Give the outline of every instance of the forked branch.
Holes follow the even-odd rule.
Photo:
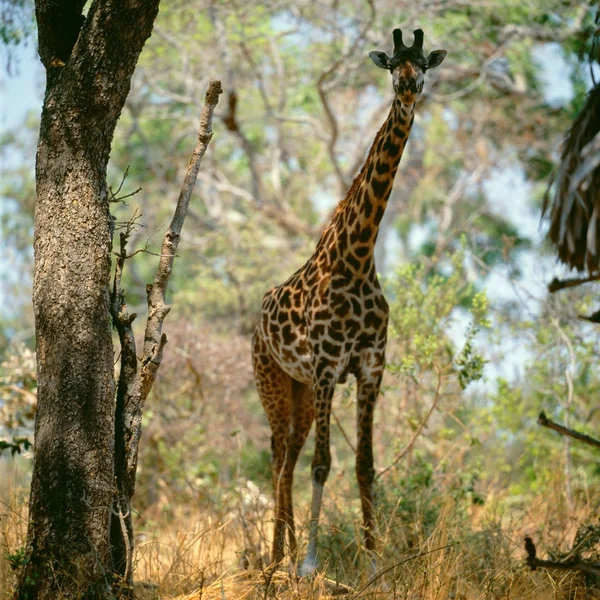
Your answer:
[[[125,261],[133,255],[127,253],[127,241],[138,217],[134,215],[121,233],[111,301],[111,313],[121,342],[121,368],[117,389],[115,423],[115,466],[116,492],[113,508],[114,521],[111,525],[111,545],[113,549],[113,569],[121,578],[126,590],[131,594],[132,586],[132,571],[133,533],[131,522],[130,502],[134,493],[139,444],[142,430],[142,411],[162,360],[163,349],[168,339],[162,331],[163,322],[171,307],[166,303],[166,293],[190,199],[197,177],[201,162],[212,136],[212,117],[222,90],[220,81],[211,81],[206,96],[206,101],[201,115],[197,142],[188,167],[172,221],[163,239],[159,262],[153,284],[147,284],[148,315],[145,330],[143,352],[139,369],[132,323],[137,315],[128,313],[121,281]]]

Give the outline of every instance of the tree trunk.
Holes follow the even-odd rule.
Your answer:
[[[47,80],[36,162],[35,259],[33,300],[36,329],[38,377],[38,402],[26,565],[20,574],[16,598],[109,598],[111,578],[109,530],[114,489],[114,389],[109,290],[112,227],[105,174],[114,130],[129,90],[131,76],[158,11],[158,0],[93,2],[85,19],[80,15],[84,1],[40,0],[36,4],[40,57],[46,69]]]

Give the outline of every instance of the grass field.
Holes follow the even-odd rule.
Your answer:
[[[385,485],[379,490],[379,542],[376,570],[361,546],[360,519],[357,500],[346,474],[326,487],[320,542],[320,570],[311,577],[296,577],[290,558],[273,574],[268,563],[272,507],[268,489],[261,490],[251,482],[240,481],[232,493],[222,493],[223,502],[199,507],[177,504],[175,497],[163,496],[160,502],[136,517],[137,545],[135,559],[136,597],[143,599],[257,599],[261,598],[302,599],[338,597],[369,599],[396,598],[435,600],[519,599],[523,600],[600,598],[599,579],[572,572],[531,571],[525,564],[523,537],[528,534],[537,542],[539,556],[567,557],[578,528],[592,513],[593,500],[581,502],[574,515],[570,512],[557,489],[556,494],[522,506],[499,493],[481,505],[467,503],[451,494],[427,494],[412,500],[407,510],[404,497],[384,498]],[[26,539],[26,489],[22,484],[27,475],[23,470],[26,458],[10,463],[4,462],[3,476],[10,482],[3,492],[0,508],[0,599],[9,599],[14,578],[13,568]],[[301,541],[305,542],[309,502],[305,493],[299,494],[297,515]]]

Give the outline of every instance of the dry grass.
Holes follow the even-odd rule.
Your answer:
[[[213,600],[278,598],[283,600],[340,597],[367,600],[397,598],[432,600],[518,599],[523,600],[600,598],[600,594],[578,574],[527,570],[521,545],[524,535],[533,533],[542,554],[549,548],[567,550],[574,534],[577,519],[565,513],[564,505],[552,497],[534,504],[511,520],[506,512],[491,507],[501,505],[498,498],[481,507],[465,512],[450,494],[437,498],[439,510],[434,522],[429,524],[417,504],[410,523],[394,509],[382,512],[379,519],[380,553],[375,572],[360,544],[360,519],[354,500],[345,501],[349,489],[341,489],[336,481],[336,492],[331,485],[326,495],[321,540],[321,570],[313,578],[297,578],[288,562],[268,578],[267,551],[270,532],[271,505],[254,485],[243,483],[219,507],[211,506],[194,511],[171,498],[171,510],[167,513],[157,506],[149,509],[137,519],[136,578],[136,596],[141,599]],[[14,577],[8,556],[15,556],[23,545],[26,532],[26,510],[23,482],[16,469],[6,469],[9,461],[4,461],[4,471],[11,483],[5,492],[0,507],[0,599],[9,599]],[[297,519],[302,525],[307,522],[307,503],[302,501]],[[548,522],[562,531],[546,530]],[[300,540],[306,541],[306,533],[303,529]]]
[[[398,598],[432,600],[520,599],[524,600],[600,598],[577,574],[553,574],[543,570],[531,572],[525,567],[521,542],[526,534],[533,534],[543,552],[549,547],[567,550],[585,510],[576,518],[566,514],[564,504],[553,497],[532,505],[515,520],[493,508],[495,500],[464,515],[450,494],[438,498],[440,512],[432,526],[427,526],[422,507],[417,507],[409,523],[390,510],[379,517],[380,553],[377,572],[373,572],[360,543],[360,520],[354,499],[348,502],[350,490],[342,488],[339,481],[327,488],[320,545],[322,549],[320,573],[311,578],[297,578],[288,563],[270,577],[267,562],[271,512],[270,502],[252,484],[242,484],[219,505],[193,510],[171,498],[168,512],[155,505],[137,518],[136,577],[136,596],[141,599],[213,600],[279,598],[283,600],[342,597],[356,599]],[[8,556],[15,556],[24,543],[26,532],[25,489],[16,469],[6,469],[1,473],[10,483],[0,502],[0,600],[9,599],[14,577]],[[302,502],[296,520],[305,525],[308,519],[306,502]],[[304,529],[299,535],[306,541]],[[553,529],[544,530],[549,522]]]
[[[353,477],[354,453],[341,428],[352,438],[356,413],[350,389],[336,396],[336,425],[332,429],[332,471],[326,487],[319,544],[321,569],[313,578],[297,578],[288,560],[269,580],[268,562],[272,507],[268,470],[269,431],[251,382],[247,343],[241,336],[231,350],[230,342],[207,329],[200,344],[185,326],[170,334],[174,348],[163,368],[170,379],[159,380],[147,410],[153,412],[145,429],[135,502],[137,506],[135,572],[138,599],[220,600],[278,598],[283,600],[339,597],[356,599],[483,600],[510,599],[527,600],[600,598],[592,583],[575,574],[528,570],[524,562],[523,537],[532,536],[543,559],[551,552],[566,553],[571,547],[578,527],[599,503],[598,491],[582,476],[575,479],[577,509],[571,510],[565,502],[563,472],[559,467],[543,480],[543,494],[538,498],[507,495],[508,478],[499,474],[492,461],[485,462],[488,475],[474,483],[466,476],[473,432],[463,423],[464,434],[445,438],[436,432],[461,420],[451,412],[459,396],[444,396],[445,413],[430,420],[427,431],[419,437],[419,448],[377,482],[379,553],[376,572],[361,545],[361,516]],[[0,600],[8,600],[14,579],[12,567],[25,543],[30,458],[0,459],[0,507]],[[418,425],[433,401],[427,390],[395,389],[391,379],[376,416],[377,435],[375,452],[379,466],[388,466],[413,434],[406,426],[408,414]],[[296,470],[296,515],[303,557],[310,498],[310,442]],[[479,448],[484,460],[492,448],[482,434]],[[483,507],[475,502],[476,491],[486,501]],[[256,484],[240,477],[254,476]]]

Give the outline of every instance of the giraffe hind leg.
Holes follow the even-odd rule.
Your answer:
[[[299,456],[309,433],[314,417],[314,395],[310,386],[292,379],[292,427],[290,433],[290,460],[289,464],[290,474],[290,490],[287,499],[289,503],[286,507],[285,513],[287,517],[288,532],[290,553],[294,562],[297,557],[297,541],[294,524],[292,490],[293,478],[293,472]]]
[[[268,350],[260,335],[255,333],[253,344],[253,360],[255,379],[260,398],[271,428],[272,462],[272,474],[275,502],[275,519],[272,556],[272,561],[276,565],[283,559],[286,526],[293,525],[291,510],[292,461],[293,450],[290,444],[290,431],[292,427],[292,378],[281,369]]]

